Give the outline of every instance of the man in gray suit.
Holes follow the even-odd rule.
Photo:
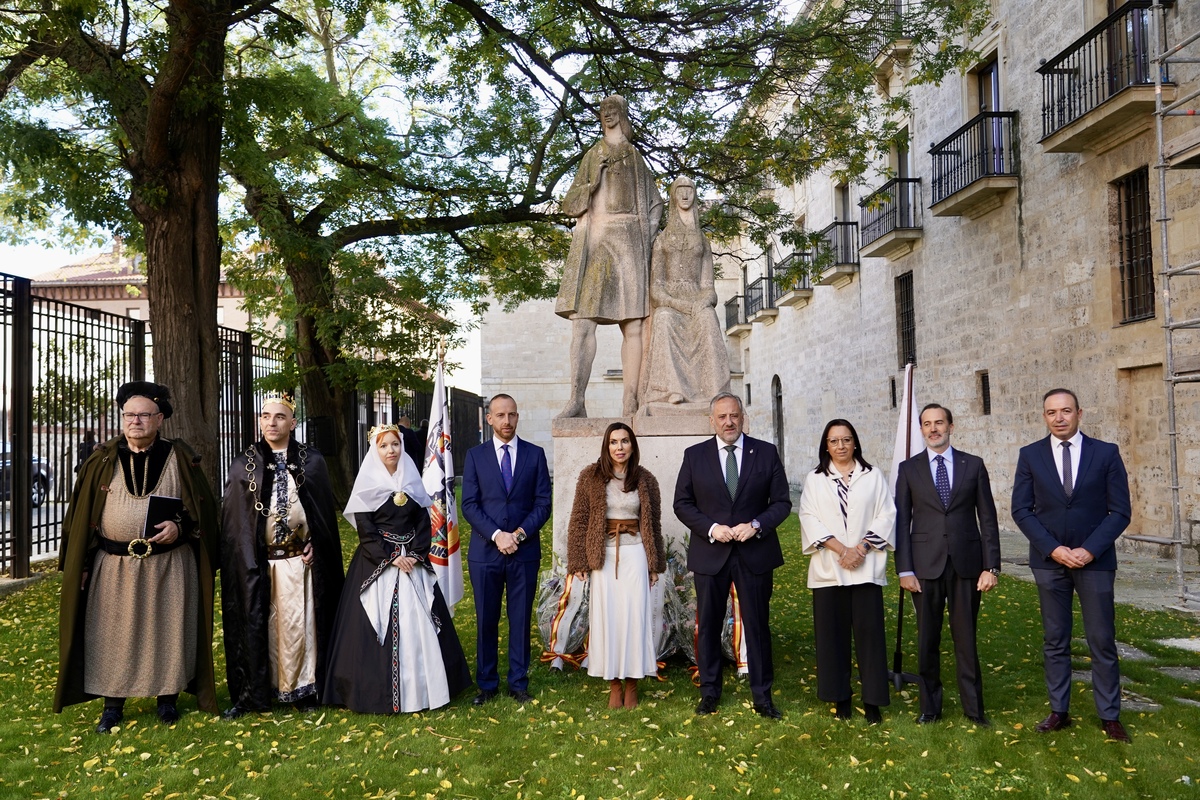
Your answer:
[[[949,607],[950,629],[955,648],[957,682],[964,715],[977,725],[990,725],[984,714],[981,668],[977,650],[977,623],[981,594],[995,587],[1000,569],[998,521],[986,467],[980,458],[949,446],[954,427],[951,410],[932,402],[921,411],[920,422],[927,449],[900,464],[896,484],[897,524],[895,562],[901,588],[913,593],[918,625],[918,667],[922,680],[919,724],[933,723],[942,717],[943,689],[940,672],[940,647],[944,610]]]

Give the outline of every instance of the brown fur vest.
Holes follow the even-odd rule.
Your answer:
[[[570,573],[602,569],[606,548],[606,484],[600,474],[598,464],[593,463],[584,468],[579,475],[568,530],[568,551],[567,568]],[[665,571],[665,550],[661,522],[661,499],[657,480],[647,469],[639,466],[637,484],[640,502],[640,532],[650,570],[658,574]]]

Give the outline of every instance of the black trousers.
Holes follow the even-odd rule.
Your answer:
[[[817,668],[817,696],[824,702],[839,702],[851,699],[851,636],[853,636],[862,690],[861,698],[864,703],[879,706],[891,704],[887,670],[882,587],[873,583],[813,588],[813,607]]]
[[[957,685],[964,715],[975,717],[983,717],[982,673],[977,650],[977,623],[981,594],[977,589],[978,576],[959,576],[948,558],[945,569],[938,579],[920,581],[922,592],[913,594],[918,627],[917,646],[918,668],[923,681],[923,690],[920,695],[921,714],[941,714],[943,706],[943,688],[940,665],[942,628],[945,609],[949,605],[949,625],[955,653]]]
[[[773,668],[769,613],[770,600],[773,590],[773,572],[751,573],[735,548],[717,575],[694,575],[697,595],[698,637],[696,658],[699,671],[701,696],[716,699],[721,697],[723,657],[721,649],[721,636],[731,584],[736,587],[747,646],[747,668],[753,703],[764,704],[770,701],[773,682]]]

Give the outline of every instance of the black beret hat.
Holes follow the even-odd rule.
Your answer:
[[[173,410],[170,400],[170,393],[168,388],[162,385],[147,381],[133,381],[122,385],[118,390],[116,397],[117,405],[122,408],[132,397],[139,396],[149,399],[157,405],[164,419],[170,418]]]

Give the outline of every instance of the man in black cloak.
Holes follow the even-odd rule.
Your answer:
[[[221,557],[222,603],[229,691],[233,705],[223,715],[230,720],[248,713],[270,711],[273,699],[305,709],[319,704],[318,687],[323,685],[328,645],[344,580],[344,570],[340,536],[327,467],[321,453],[295,438],[295,403],[288,395],[272,394],[265,397],[258,420],[262,437],[232,461],[224,497]]]

